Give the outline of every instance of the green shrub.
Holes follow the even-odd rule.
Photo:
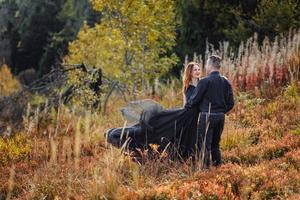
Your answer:
[[[298,92],[297,83],[294,82],[292,83],[285,88],[284,93],[284,97],[289,101],[295,103],[298,101],[299,101],[300,97]]]

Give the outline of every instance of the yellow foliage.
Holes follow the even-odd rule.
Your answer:
[[[175,0],[155,0],[150,1],[136,0],[113,1],[109,0],[91,0],[92,4],[95,10],[101,12],[102,16],[101,21],[93,27],[88,27],[85,23],[79,32],[77,40],[69,44],[69,54],[64,60],[69,63],[83,63],[89,66],[94,66],[103,70],[104,75],[112,79],[117,80],[125,84],[129,87],[141,88],[144,83],[154,78],[167,71],[173,64],[177,62],[177,58],[175,55],[167,56],[163,56],[171,47],[175,45]],[[78,80],[78,73],[71,75],[72,84]]]
[[[0,164],[6,164],[9,162],[11,162],[19,160],[27,156],[31,152],[32,146],[31,141],[27,139],[24,135],[25,134],[19,134],[14,137],[8,138],[4,138],[0,137]]]
[[[9,95],[19,89],[20,85],[18,81],[13,76],[8,66],[4,64],[0,68],[0,97]]]

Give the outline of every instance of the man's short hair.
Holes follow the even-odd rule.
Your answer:
[[[220,56],[215,55],[211,55],[210,57],[209,55],[208,61],[208,65],[210,65],[215,68],[218,69],[220,69],[221,65],[221,60],[222,60]]]

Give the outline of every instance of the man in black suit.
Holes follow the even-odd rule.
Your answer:
[[[212,163],[215,167],[221,165],[220,141],[223,130],[225,117],[225,113],[229,112],[234,106],[234,102],[232,88],[229,82],[225,77],[220,75],[221,59],[219,56],[213,55],[207,59],[206,69],[209,73],[206,77],[200,80],[192,96],[185,106],[188,109],[195,106],[199,107],[200,113],[197,134],[199,139],[198,145],[198,149],[202,149],[200,153],[199,151],[200,159],[202,162],[203,160],[202,167],[207,169],[210,165],[210,154],[212,158]]]

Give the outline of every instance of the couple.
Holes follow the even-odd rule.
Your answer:
[[[221,163],[220,140],[224,125],[225,113],[229,112],[233,107],[234,103],[233,97],[232,88],[229,82],[225,77],[221,76],[219,71],[221,67],[221,57],[213,55],[208,58],[206,66],[207,76],[199,80],[200,76],[200,65],[194,62],[189,63],[185,68],[183,80],[184,107],[179,109],[164,110],[160,109],[151,109],[145,110],[141,115],[139,122],[129,127],[121,128],[114,128],[107,131],[107,141],[115,146],[121,147],[125,144],[130,151],[151,150],[151,144],[157,144],[159,152],[167,152],[170,157],[185,160],[192,158],[192,160],[201,160],[204,168],[208,168],[211,163],[215,166],[219,166]]]

